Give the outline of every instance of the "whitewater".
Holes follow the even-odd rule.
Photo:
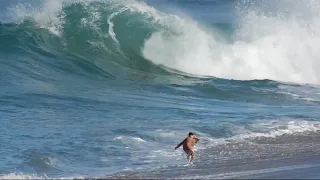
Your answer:
[[[315,0],[284,0],[276,1],[258,0],[254,1],[214,0],[210,1],[144,0],[13,0],[0,2],[0,144],[0,179],[101,178],[174,178],[191,179],[234,178],[320,178],[316,170],[319,166],[320,94],[319,52],[320,34],[320,3]],[[186,157],[181,149],[175,151],[174,147],[186,136],[190,130],[202,139],[196,146],[197,157],[193,166],[185,167]]]

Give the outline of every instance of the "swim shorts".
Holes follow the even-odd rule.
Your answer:
[[[195,154],[193,150],[188,150],[190,151],[186,154],[193,156],[195,155],[193,154]]]

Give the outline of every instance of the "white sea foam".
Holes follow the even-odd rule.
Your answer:
[[[195,150],[208,149],[206,148],[221,145],[234,141],[239,142],[257,138],[276,138],[285,135],[306,135],[309,133],[315,133],[320,132],[320,122],[316,121],[299,120],[289,119],[283,119],[279,120],[258,120],[249,124],[242,126],[238,124],[236,125],[228,124],[229,128],[233,135],[229,137],[216,138],[204,133],[197,131],[201,140],[195,147]]]
[[[171,130],[163,129],[157,129],[152,135],[156,137],[157,138],[172,139],[176,139],[177,137],[178,136],[182,136],[187,134],[184,133],[183,135],[183,132],[175,132]]]
[[[2,174],[0,175],[0,179],[44,179],[47,177],[38,176],[34,174],[30,174],[16,173],[11,173],[7,174]]]
[[[161,64],[171,68],[198,75],[207,75],[231,79],[249,80],[254,79],[268,79],[291,82],[306,83],[320,83],[320,74],[317,70],[320,66],[319,62],[320,52],[318,47],[320,42],[320,18],[319,13],[310,13],[310,11],[317,12],[319,9],[318,2],[307,0],[302,3],[307,5],[296,7],[296,13],[288,14],[284,19],[283,12],[280,11],[270,16],[268,12],[258,11],[254,8],[239,15],[239,27],[234,37],[233,42],[229,43],[217,40],[214,32],[206,30],[197,22],[189,18],[176,18],[169,26],[178,32],[169,35],[165,30],[153,33],[150,38],[146,40],[143,50],[144,56],[157,64]],[[297,1],[290,1],[283,5],[284,10],[292,7]],[[270,3],[269,6],[275,6],[280,5]],[[302,20],[298,14],[304,15]]]
[[[123,8],[111,14],[108,19],[109,28],[108,33],[110,37],[111,37],[118,47],[119,49],[120,45],[120,44],[116,37],[116,33],[114,31],[114,24],[112,20],[114,17],[123,12],[127,10],[126,8]]]
[[[15,21],[20,22],[26,19],[27,18],[31,18],[40,26],[38,27],[44,28],[50,30],[53,34],[60,35],[64,22],[64,16],[65,16],[62,10],[63,6],[63,0],[45,0],[42,7],[34,7],[29,4],[24,4],[20,3],[10,8],[10,13],[12,17]]]
[[[132,139],[138,142],[146,142],[146,141],[138,137],[132,137]]]
[[[6,174],[0,174],[0,179],[54,179],[50,177],[49,178],[46,174],[40,175],[32,174],[18,173],[10,173]],[[56,179],[62,179],[60,180],[67,179],[85,179],[85,177],[81,176],[77,177],[69,177],[53,178]]]
[[[263,130],[267,132],[254,132],[246,130],[246,132],[242,134],[238,135],[238,136],[242,138],[263,137],[272,137],[272,138],[283,135],[287,134],[288,135],[307,132],[316,132],[320,130],[320,122],[309,121],[299,120],[294,120],[282,121],[278,120],[280,121],[275,121],[259,122],[253,125],[257,128],[258,127],[261,129],[265,129]]]
[[[146,142],[146,141],[139,137],[124,136],[118,136],[112,139],[115,141],[119,141],[117,140],[124,142],[128,142],[128,143],[133,141],[135,142],[142,143]]]
[[[243,126],[240,125],[230,126],[232,131],[234,135],[228,138],[214,138],[207,136],[204,138],[205,144],[210,146],[215,145],[227,143],[231,140],[237,140],[235,141],[256,138],[264,137],[269,138],[275,138],[284,135],[292,135],[297,134],[302,135],[308,133],[315,133],[320,131],[320,122],[316,121],[296,120],[290,119],[285,120],[260,120],[256,121],[249,125]],[[204,148],[206,147],[201,147]]]

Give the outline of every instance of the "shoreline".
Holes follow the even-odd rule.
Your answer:
[[[244,161],[244,163],[237,163],[214,165],[216,164],[202,164],[198,162],[192,165],[184,167],[183,165],[170,166],[166,167],[150,169],[133,170],[127,171],[122,171],[106,177],[107,178],[116,179],[120,178],[125,179],[259,179],[263,178],[268,179],[320,179],[320,173],[319,169],[320,165],[320,155],[315,156],[293,157],[289,158],[273,159],[268,159],[257,161],[253,159],[249,161]]]

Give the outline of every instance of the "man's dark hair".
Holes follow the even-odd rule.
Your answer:
[[[195,135],[191,132],[189,132],[188,136],[190,136]]]

